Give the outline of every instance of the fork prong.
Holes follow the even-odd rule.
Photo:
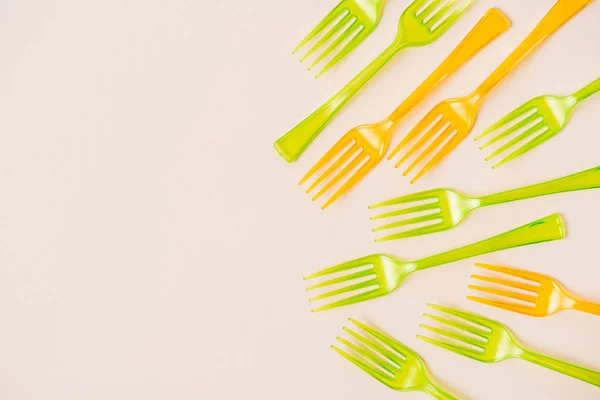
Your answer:
[[[373,220],[386,219],[392,217],[400,216],[410,214],[438,209],[440,208],[439,202],[432,202],[430,203],[424,204],[417,206],[402,209],[386,213],[371,217],[370,219]],[[372,231],[382,230],[380,228],[376,228]]]
[[[483,145],[479,147],[480,151],[499,141],[525,127],[532,123],[541,117],[539,114],[532,114],[532,115],[515,124],[504,131],[498,134]]]
[[[434,110],[431,110],[428,114],[423,117],[412,130],[407,133],[407,134],[388,156],[387,159],[390,160],[405,146],[411,141],[413,140],[429,126],[442,116]],[[397,169],[398,165],[395,166]]]
[[[397,165],[400,165],[413,155],[416,150],[420,148],[426,143],[448,123],[442,118],[423,135],[403,156],[398,162]]]
[[[459,0],[446,0],[446,3],[440,8],[436,11],[434,15],[427,15],[425,19],[420,20],[423,21],[428,18],[427,22],[425,22],[426,27],[431,28],[442,19],[451,8],[456,5]]]
[[[432,213],[421,216],[392,223],[381,226],[373,229],[373,232],[375,232],[412,225],[422,223],[434,221],[438,219],[442,219],[441,214],[437,213]]]
[[[426,191],[417,192],[407,195],[398,197],[388,200],[371,205],[367,208],[372,209],[390,206],[395,205],[400,205],[413,202],[426,201],[431,199],[440,200],[436,194],[436,190],[428,190]]]
[[[300,60],[301,62],[304,61],[314,53],[318,49],[325,43],[328,41],[336,34],[346,25],[354,18],[356,21],[356,17],[353,17],[349,12],[339,21],[321,38],[314,44],[311,48]]]
[[[310,41],[334,20],[344,13],[349,13],[349,12],[342,3],[340,3],[322,19],[316,27],[303,39],[293,51],[292,53],[295,54],[307,43]]]
[[[387,362],[381,358],[370,352],[356,345],[341,337],[337,337],[336,339],[346,346],[350,348],[355,352],[359,354],[363,357],[370,361],[374,364],[382,368],[392,375],[398,370]]]
[[[469,285],[468,287],[469,289],[491,294],[500,296],[512,299],[517,300],[523,301],[528,303],[535,304],[537,299],[536,297],[524,294],[517,292],[509,291],[496,288],[476,285]]]
[[[373,266],[373,256],[367,256],[345,262],[329,268],[324,269],[320,271],[309,275],[303,278],[305,280],[316,278],[331,274],[345,271],[360,267]]]
[[[536,109],[536,108],[529,105],[529,103],[525,103],[514,110],[505,116],[489,127],[483,132],[473,140],[477,141],[483,138],[498,129],[508,124],[514,120]]]
[[[389,384],[390,377],[385,374],[381,371],[375,368],[364,361],[355,357],[354,357],[343,350],[335,346],[331,346],[332,349],[345,358],[379,381],[385,384]]]
[[[433,29],[432,31],[436,32],[440,31],[442,33],[451,27],[458,19],[467,9],[471,4],[474,0],[465,0],[463,4],[452,11],[443,21],[443,22]]]
[[[479,268],[485,269],[491,271],[505,274],[521,278],[527,280],[532,281],[536,283],[541,284],[546,277],[545,275],[539,274],[534,272],[521,270],[519,269],[506,267],[480,263],[476,263],[475,266]],[[514,286],[522,289],[537,292],[537,287],[533,285],[520,284],[522,286]]]
[[[361,148],[354,158],[333,178],[329,182],[323,186],[319,192],[314,196],[312,200],[314,201],[316,200],[338,182],[351,171],[355,168],[362,162],[370,157],[365,151]]]
[[[354,140],[350,137],[351,136],[347,134],[336,142],[315,164],[305,175],[299,182],[298,184],[301,185],[314,174],[314,173],[322,168],[328,162],[342,150],[348,146],[352,144],[352,148],[355,145]]]
[[[353,323],[360,328],[378,339],[385,344],[393,349],[403,357],[407,358],[408,354],[414,355],[413,351],[392,337],[382,332],[368,326],[352,318],[349,318],[349,321]]]
[[[404,360],[397,355],[394,354],[389,350],[372,340],[368,339],[349,328],[345,327],[344,326],[343,330],[352,336],[357,340],[361,342],[389,360],[399,365],[404,363]]]
[[[361,166],[331,197],[330,199],[323,204],[322,209],[324,210],[330,205],[361,180],[366,174],[372,170],[375,165],[377,165],[378,160],[374,160],[369,157],[369,161]]]
[[[535,285],[530,285],[520,282],[498,278],[496,277],[485,276],[473,274],[472,273],[471,278],[473,279],[482,281],[498,285],[516,288],[534,293],[538,293],[539,287],[533,286]]]
[[[448,125],[432,142],[412,163],[404,172],[403,175],[406,176],[424,159],[428,156],[446,140],[448,139],[448,135],[452,134],[455,130],[452,125]]]
[[[502,309],[513,312],[530,315],[535,308],[527,306],[520,305],[513,303],[503,302],[495,300],[478,297],[472,296],[467,296],[467,299],[482,304]]]
[[[464,356],[471,357],[476,354],[475,350],[469,348],[456,345],[451,343],[445,342],[435,339],[420,335],[417,335],[418,340],[419,339],[435,345],[451,351]]]
[[[353,22],[328,46],[311,64],[308,68],[309,72],[319,63],[326,57],[335,49],[345,40],[349,38],[356,30],[359,25],[359,21],[355,18]]]
[[[536,147],[542,143],[546,141],[555,136],[559,132],[553,132],[549,130],[544,133],[536,137],[532,140],[526,143],[516,150],[494,165],[492,168],[496,168],[522,155]]]
[[[427,304],[427,306],[438,311],[446,313],[465,320],[477,325],[483,326],[484,328],[491,329],[490,325],[494,325],[494,322],[484,317],[465,312],[433,304]],[[483,330],[480,334],[485,333]]]
[[[485,343],[474,339],[470,337],[463,334],[458,333],[424,324],[420,324],[419,327],[427,330],[437,334],[443,336],[456,340],[456,341],[465,343],[479,348],[484,350]]]
[[[512,147],[516,144],[524,140],[534,134],[544,129],[544,128],[549,129],[547,125],[546,125],[544,121],[540,121],[540,122],[533,126],[528,129],[513,139],[496,150],[487,157],[486,156],[486,161],[490,160],[499,154],[503,153],[506,150]]]
[[[357,150],[361,150],[356,143],[355,143],[336,159],[309,187],[306,191],[306,193],[309,193],[335,171],[336,171],[353,156],[356,156]]]
[[[375,286],[379,287],[377,278],[365,281],[351,285],[316,296],[309,299],[309,302],[312,302],[339,295]]]
[[[435,315],[427,313],[424,313],[423,316],[430,319],[443,324],[465,331],[483,338],[485,338],[488,333],[471,325],[465,323],[458,320],[451,320]]]
[[[462,135],[458,132],[455,132],[451,138],[427,163],[415,176],[411,181],[413,184],[439,162],[455,148],[467,135]],[[443,138],[440,142],[445,139],[447,138]]]
[[[388,293],[382,292],[380,289],[376,288],[366,292],[361,293],[357,295],[334,302],[327,305],[321,306],[312,310],[314,312],[318,312],[349,305],[369,300],[380,297]]]
[[[375,274],[375,272],[371,267],[370,269],[347,275],[333,279],[310,286],[306,288],[307,291],[310,290],[321,288],[336,284],[345,282],[370,276]]]
[[[358,24],[359,28],[357,32],[353,38],[326,64],[319,72],[315,77],[318,78],[325,74],[328,71],[358,45],[368,33],[368,32],[363,24]]]
[[[450,228],[444,227],[444,223],[440,222],[440,223],[429,225],[411,230],[394,234],[379,238],[375,239],[375,242],[380,242],[393,240],[397,240],[406,238],[420,236],[440,232]]]

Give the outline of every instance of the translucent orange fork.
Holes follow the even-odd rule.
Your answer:
[[[396,168],[411,157],[418,150],[427,146],[405,171],[404,176],[408,175],[421,161],[426,163],[410,182],[414,183],[435,165],[443,159],[468,136],[473,127],[483,101],[486,95],[512,70],[547,38],[593,0],[558,0],[555,5],[527,37],[475,91],[465,97],[446,100],[435,106],[399,144],[387,158],[391,160],[404,146],[420,137],[418,141],[408,150],[396,165]]]
[[[567,309],[573,309],[600,316],[600,305],[581,300],[572,294],[553,278],[542,274],[512,268],[482,264],[475,264],[480,268],[521,280],[522,281],[511,280],[488,276],[476,275],[470,275],[474,279],[492,284],[496,287],[487,286],[469,285],[470,289],[486,293],[506,299],[502,300],[468,296],[468,299],[484,304],[514,312],[537,317],[545,317]]]
[[[327,170],[310,185],[306,192],[309,193],[335,171],[349,161],[347,165],[324,186],[312,200],[317,199],[339,181],[354,171],[340,189],[322,206],[323,210],[327,207],[363,178],[384,157],[396,127],[405,115],[434,89],[475,55],[489,43],[510,27],[510,22],[498,9],[490,9],[486,14],[447,58],[393,113],[383,121],[375,124],[361,126],[354,128],[344,135],[311,169],[298,184],[301,185],[315,173],[335,158],[338,158]],[[355,170],[361,164],[360,168]]]

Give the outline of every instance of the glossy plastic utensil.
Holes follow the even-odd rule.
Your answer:
[[[286,161],[292,162],[300,155],[344,104],[396,54],[404,48],[422,46],[432,43],[440,37],[453,25],[474,0],[416,0],[409,5],[400,18],[397,35],[392,44],[350,82],[328,101],[274,143],[274,147]]]
[[[390,159],[410,142],[417,140],[415,144],[405,153],[397,164],[396,168],[406,161],[419,150],[425,147],[404,172],[405,177],[422,162],[426,163],[419,172],[412,178],[411,183],[415,182],[445,157],[460,143],[465,139],[472,129],[485,96],[511,71],[547,38],[593,0],[559,0],[532,32],[494,72],[473,92],[466,97],[446,100],[433,108],[397,146],[388,158]]]
[[[444,307],[438,305],[428,304],[430,308],[444,314],[444,317],[425,313],[424,316],[442,325],[446,325],[454,330],[445,329],[423,324],[419,326],[441,337],[448,337],[448,341],[435,339],[417,334],[419,339],[472,359],[488,363],[494,363],[513,358],[525,360],[541,366],[589,383],[596,386],[600,386],[600,372],[595,371],[561,361],[530,351],[518,342],[511,331],[501,323],[475,314]]]
[[[485,15],[446,59],[391,115],[381,122],[370,125],[364,125],[354,128],[344,135],[314,166],[299,182],[300,186],[316,172],[335,159],[334,163],[313,182],[306,192],[310,192],[346,163],[345,167],[336,175],[313,197],[313,201],[317,199],[334,185],[343,179],[348,178],[342,187],[335,192],[332,196],[321,208],[326,208],[364,177],[371,169],[375,167],[384,156],[397,126],[404,116],[410,111],[433,90],[493,40],[510,27],[510,22],[501,11],[492,8]],[[357,165],[362,165],[356,170]]]
[[[481,151],[491,145],[505,143],[490,154],[486,159],[486,162],[505,152],[526,139],[530,139],[514,150],[494,165],[493,168],[500,166],[531,150],[560,132],[567,124],[574,108],[581,102],[600,90],[600,78],[573,94],[565,97],[551,96],[540,96],[529,101],[513,111],[475,138],[476,142],[501,128],[507,128],[502,131],[498,131],[496,135],[480,147]],[[518,132],[517,136],[511,137]]]
[[[543,274],[513,268],[477,263],[477,267],[503,275],[518,279],[519,281],[491,276],[472,274],[470,278],[485,282],[494,286],[469,285],[469,289],[494,295],[495,299],[473,296],[467,296],[470,300],[514,312],[537,317],[546,317],[564,310],[576,310],[600,316],[600,305],[583,300],[572,294],[556,280]]]
[[[334,345],[331,348],[374,378],[390,388],[399,392],[419,391],[427,393],[439,400],[451,400],[455,398],[435,384],[421,357],[413,350],[386,334],[350,318],[349,321],[365,332],[359,333],[347,327],[342,328],[355,340],[350,341],[338,336],[336,340],[352,351],[352,354]]]
[[[600,166],[594,168],[554,180],[525,187],[477,198],[466,196],[458,192],[448,189],[433,189],[393,199],[370,206],[370,210],[385,207],[394,207],[399,209],[371,217],[371,220],[391,219],[398,217],[403,217],[400,221],[390,223],[374,228],[374,233],[392,229],[402,229],[404,230],[383,237],[377,238],[376,242],[400,239],[445,231],[457,226],[469,213],[478,208],[536,197],[566,192],[600,188]]]
[[[343,275],[309,286],[306,291],[344,285],[343,287],[320,294],[309,299],[310,303],[336,296],[349,296],[314,309],[313,312],[321,311],[352,304],[384,296],[392,292],[411,274],[415,272],[472,257],[493,252],[521,246],[562,239],[565,235],[565,227],[562,219],[557,213],[545,218],[483,241],[433,256],[416,261],[404,262],[390,256],[379,254],[367,256],[338,265],[307,276],[303,279],[307,280],[345,273]]]
[[[294,54],[328,27],[330,28],[311,48],[300,60],[305,60],[330,40],[334,39],[332,43],[318,56],[308,68],[309,71],[342,45],[345,44],[334,57],[322,68],[317,77],[321,76],[339,61],[347,55],[371,34],[379,24],[385,0],[342,0],[301,42],[294,50]]]

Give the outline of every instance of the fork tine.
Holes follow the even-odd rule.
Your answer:
[[[345,358],[379,381],[387,385],[390,377],[383,373],[382,371],[378,370],[364,361],[354,357],[349,354],[343,350],[335,346],[331,346],[332,349]]]
[[[406,176],[424,159],[429,155],[444,142],[453,131],[455,131],[452,125],[448,125],[438,136],[413,162],[405,171],[402,175]]]
[[[465,136],[461,135],[456,131],[451,138],[427,163],[415,176],[411,181],[413,184],[419,179],[448,154],[463,140]],[[443,138],[439,141],[441,142],[448,138]],[[436,142],[435,146],[439,145]],[[431,147],[434,147],[433,143]]]
[[[337,337],[336,339],[354,351],[370,361],[380,367],[384,369],[389,373],[393,375],[397,370],[392,366],[381,358],[366,350],[352,343],[341,337]]]
[[[423,316],[430,319],[438,322],[470,333],[478,336],[484,338],[486,337],[487,332],[484,331],[473,326],[457,320],[451,320],[435,315],[427,313],[424,313]]]
[[[541,121],[525,131],[501,147],[496,150],[486,158],[486,162],[490,160],[499,154],[512,147],[517,143],[522,141],[533,134],[538,132],[544,128],[548,128],[544,121]]]
[[[432,213],[421,216],[392,223],[381,226],[373,229],[372,232],[379,232],[379,231],[402,227],[415,224],[433,221],[437,219],[441,219],[443,217],[437,213]]]
[[[417,335],[417,338],[448,350],[464,356],[471,357],[471,355],[475,354],[475,350],[465,347],[460,346],[450,343],[445,342],[420,335]]]
[[[443,329],[438,328],[424,324],[420,324],[419,327],[427,330],[442,336],[445,336],[455,340],[461,342],[477,347],[484,350],[485,343],[474,339],[468,336],[458,333]]]
[[[321,70],[316,76],[318,78],[324,74],[328,71],[351,51],[356,45],[362,41],[366,31],[364,24],[358,24],[359,28],[355,36],[334,56]]]
[[[430,29],[446,15],[446,13],[460,0],[447,0],[445,4],[440,8],[438,10],[434,15],[427,15],[425,19],[421,19],[423,21],[428,18],[429,18],[425,24]]]
[[[520,305],[514,303],[502,302],[495,300],[472,296],[467,296],[467,299],[478,303],[498,308],[513,312],[524,314],[530,314],[535,308],[531,307]]]
[[[356,28],[360,25],[359,21],[355,17],[354,21],[316,58],[311,64],[308,68],[309,71],[331,53],[335,49],[345,40],[349,38],[356,30]]]
[[[337,170],[348,161],[351,157],[356,155],[357,150],[361,150],[356,143],[355,143],[336,159],[336,161],[331,164],[327,170],[320,175],[309,187],[306,191],[306,193],[310,193],[311,191],[328,177],[335,171]]]
[[[493,325],[493,321],[483,317],[462,311],[457,310],[437,305],[433,304],[427,304],[427,306],[436,310],[442,312],[452,315],[456,317],[461,318],[474,324],[480,325],[488,329],[492,329],[487,325]],[[479,334],[486,332],[483,331]]]
[[[476,141],[480,140],[492,132],[518,118],[521,116],[525,115],[535,109],[535,107],[531,107],[526,103],[515,109],[492,125],[474,139]]]
[[[491,264],[476,263],[475,266],[479,268],[514,276],[541,284],[543,279],[547,276],[540,274],[536,273],[507,267],[491,265]],[[530,287],[535,290],[531,290],[523,287],[519,287],[519,288],[532,291],[537,292],[537,287],[532,285]]]
[[[371,217],[370,220],[376,220],[399,216],[421,212],[425,211],[429,211],[440,208],[439,202],[432,202],[425,204],[421,205],[402,209],[386,213]],[[372,231],[380,230],[382,229],[377,228]]]
[[[306,60],[309,57],[326,42],[332,38],[339,31],[354,18],[355,20],[357,18],[348,13],[339,21],[320,39],[315,43],[312,47],[300,60],[301,62]]]
[[[326,184],[322,187],[320,191],[313,197],[313,201],[317,200],[318,198],[326,192],[341,179],[345,176],[362,162],[370,157],[361,147],[360,150],[354,159],[347,164],[339,173]]]
[[[372,256],[367,256],[356,259],[348,261],[326,269],[320,271],[309,275],[303,278],[305,280],[316,278],[331,274],[345,271],[360,267],[373,266]]]
[[[523,145],[518,149],[514,151],[499,162],[495,164],[492,168],[496,168],[518,157],[519,156],[524,154],[529,151],[556,135],[558,132],[545,131],[547,132],[536,137],[532,140]]]
[[[495,288],[476,285],[469,285],[468,287],[469,289],[491,294],[500,296],[516,300],[524,301],[525,302],[535,304],[537,299],[537,298],[533,296],[527,295],[517,292],[508,291],[500,289]]]
[[[429,191],[416,192],[411,194],[398,197],[388,200],[371,205],[367,208],[372,209],[379,208],[394,205],[398,205],[412,202],[425,201],[435,197],[435,199],[439,201],[435,194],[435,190],[427,190]]]
[[[339,295],[351,292],[362,289],[365,289],[374,286],[380,287],[376,278],[369,280],[365,281],[355,284],[351,285],[335,290],[310,298],[308,302],[312,302]]]
[[[307,291],[310,290],[321,288],[340,283],[366,277],[375,274],[375,271],[371,268],[369,269],[352,274],[347,275],[310,286],[306,288]]]
[[[363,165],[334,193],[328,201],[323,204],[322,209],[324,210],[363,178],[377,163],[377,161],[373,161],[369,156],[369,161]]]
[[[465,0],[463,4],[459,7],[452,11],[444,21],[431,31],[436,31],[440,30],[442,32],[450,28],[467,9],[471,4],[473,0]]]
[[[385,357],[389,360],[399,365],[405,361],[387,349],[380,345],[374,341],[368,339],[357,333],[351,329],[344,327],[343,330],[352,336],[356,339]]]
[[[351,144],[354,140],[349,135],[345,135],[332,146],[315,164],[299,182],[298,184],[301,185],[308,179],[317,171],[321,169],[324,165],[336,155],[343,149]],[[356,144],[354,142],[349,150]]]
[[[530,116],[517,123],[501,133],[497,135],[479,148],[481,150],[482,150],[495,143],[501,140],[515,132],[527,126],[536,120],[540,118],[540,115],[535,113]]]
[[[444,228],[443,223],[440,223],[429,225],[419,228],[395,234],[390,235],[383,237],[375,239],[375,242],[380,242],[393,240],[397,240],[406,238],[420,236],[434,233],[449,229],[450,228]]]
[[[408,132],[408,133],[402,140],[394,149],[386,159],[390,160],[405,146],[411,141],[413,140],[429,126],[435,122],[442,117],[439,113],[434,113],[434,110],[432,110],[419,121],[415,127]],[[394,167],[398,168],[398,164]]]
[[[321,306],[312,310],[314,312],[318,312],[349,305],[369,300],[383,296],[388,293],[382,292],[377,288],[370,291],[364,292],[357,295],[334,302],[324,306]]]
[[[442,118],[422,136],[417,143],[413,145],[413,147],[406,152],[402,158],[398,161],[397,165],[401,165],[405,161],[418,149],[426,143],[448,123]]]
[[[367,332],[381,341],[393,349],[402,356],[406,358],[408,353],[413,354],[413,351],[408,348],[398,341],[390,336],[382,332],[368,326],[352,318],[349,318],[349,321],[353,323],[363,330]]]
[[[527,291],[534,293],[538,293],[538,287],[520,282],[493,277],[472,274],[470,278],[474,279],[494,284],[498,285],[511,287]]]
[[[349,10],[345,9],[343,5],[340,3],[322,19],[319,23],[299,44],[293,51],[292,53],[295,54],[307,43],[311,40],[328,25],[337,18],[343,13],[349,13]]]

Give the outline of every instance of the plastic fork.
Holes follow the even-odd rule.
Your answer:
[[[475,360],[490,363],[494,363],[513,358],[519,358],[589,383],[596,386],[600,386],[600,372],[595,371],[554,359],[529,350],[522,346],[508,328],[499,322],[474,314],[428,303],[429,307],[446,315],[443,317],[426,313],[425,317],[454,329],[449,330],[423,324],[419,326],[440,336],[450,339],[452,341],[440,340],[418,335],[416,336],[420,339],[448,350]]]
[[[447,100],[438,104],[411,130],[392,152],[387,159],[394,157],[408,142],[417,141],[403,156],[396,165],[397,168],[419,150],[425,147],[404,172],[405,177],[422,162],[426,163],[410,182],[414,183],[435,165],[443,159],[469,134],[473,127],[483,101],[485,97],[498,83],[548,37],[593,0],[559,0],[532,32],[528,36],[513,52],[475,91],[465,97]]]
[[[312,47],[300,60],[304,61],[331,39],[336,38],[314,61],[308,68],[309,71],[342,45],[345,41],[346,43],[340,50],[321,70],[316,76],[320,77],[339,61],[347,55],[373,32],[379,23],[385,0],[342,0],[301,42],[294,50],[293,55],[297,52],[326,28],[333,25]]]
[[[313,199],[313,202],[338,182],[350,175],[342,187],[334,193],[322,208],[326,208],[364,177],[369,171],[375,167],[384,156],[396,127],[406,114],[432,91],[454,72],[494,39],[510,27],[510,23],[501,11],[492,8],[486,14],[448,57],[394,112],[382,122],[370,125],[364,125],[354,128],[347,133],[328,151],[302,179],[299,183],[301,185],[316,172],[335,159],[337,160],[308,188],[307,194],[346,162],[351,161],[325,185]],[[353,170],[353,166],[357,166],[363,163],[357,170]]]
[[[451,400],[455,398],[435,384],[421,357],[413,350],[386,334],[351,318],[348,320],[364,331],[363,335],[345,326],[343,330],[355,339],[359,346],[339,336],[336,339],[355,353],[351,354],[336,346],[331,346],[332,349],[374,378],[394,390],[403,392],[414,391],[419,391],[427,393],[437,399],[444,400]]]
[[[545,218],[483,241],[426,258],[416,261],[404,262],[390,256],[379,254],[367,256],[338,265],[307,276],[304,280],[326,277],[335,274],[340,276],[309,286],[306,290],[329,288],[334,285],[343,287],[309,298],[310,302],[326,299],[336,296],[346,295],[350,296],[313,309],[313,312],[321,311],[356,303],[384,296],[392,292],[411,274],[415,272],[472,257],[493,252],[521,246],[562,239],[565,235],[565,227],[562,219],[557,213]]]
[[[600,315],[600,305],[584,301],[572,294],[556,280],[548,276],[533,272],[511,268],[477,263],[477,267],[511,277],[520,279],[521,281],[512,280],[495,277],[472,274],[471,278],[492,284],[492,286],[469,285],[470,289],[505,298],[507,300],[500,300],[471,296],[466,297],[470,300],[514,312],[537,317],[545,317],[567,309],[583,311],[591,314]]]
[[[478,141],[502,127],[506,127],[505,131],[501,131],[479,148],[482,150],[493,144],[498,143],[523,129],[518,135],[491,153],[486,159],[487,162],[529,138],[533,138],[514,150],[493,166],[495,168],[510,161],[527,152],[559,133],[567,124],[572,111],[581,102],[600,90],[600,78],[573,94],[565,97],[551,96],[541,96],[533,99],[519,107],[490,127],[474,140]]]
[[[377,238],[376,242],[400,239],[434,233],[448,230],[456,226],[471,212],[477,208],[542,196],[565,192],[600,188],[600,166],[594,168],[554,180],[478,198],[466,196],[458,192],[448,189],[435,189],[421,192],[393,199],[370,206],[371,209],[394,206],[400,209],[371,217],[371,221],[402,216],[402,220],[374,228],[373,232],[377,232],[397,228],[404,229],[404,231]]]
[[[392,44],[350,82],[328,101],[274,143],[274,147],[286,161],[292,162],[301,154],[345,103],[379,71],[391,58],[404,48],[423,46],[433,42],[443,35],[458,19],[470,5],[473,0],[414,0],[405,10],[400,18],[397,35]]]

